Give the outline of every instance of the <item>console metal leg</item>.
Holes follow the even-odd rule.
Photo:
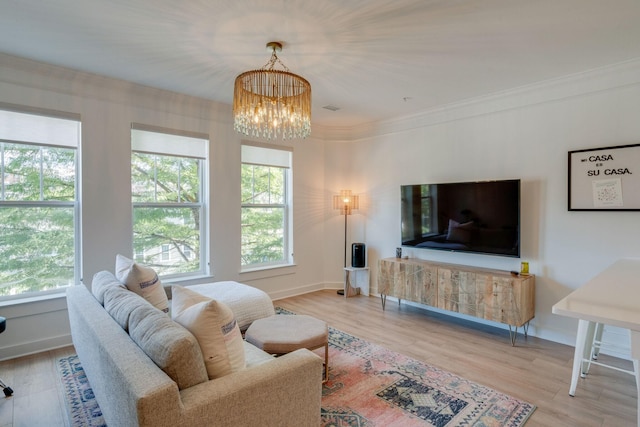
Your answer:
[[[510,338],[512,346],[515,346],[515,343],[517,338],[518,328],[517,326],[513,326],[509,324],[509,330]],[[523,326],[523,332],[526,339],[528,336],[529,322],[528,320]]]
[[[381,298],[382,309],[385,310],[387,295],[383,293],[380,294]],[[401,301],[400,297],[399,299],[398,297],[398,304],[400,308]]]
[[[507,325],[509,326],[509,330],[510,338],[512,346],[515,346],[515,342],[517,337],[518,327],[516,326],[514,326],[512,330],[512,325]]]

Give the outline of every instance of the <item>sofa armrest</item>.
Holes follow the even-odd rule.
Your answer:
[[[233,426],[245,425],[276,426],[287,426],[291,425],[310,426],[320,425],[322,388],[322,358],[306,349],[301,349],[277,358],[272,361],[225,376],[181,391],[184,412],[178,423],[172,425],[196,426],[200,425]]]

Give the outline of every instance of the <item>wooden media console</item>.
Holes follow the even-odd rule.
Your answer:
[[[524,327],[524,333],[527,337],[529,322],[535,315],[535,275],[516,275],[506,271],[433,262],[419,259],[386,258],[378,261],[378,289],[380,293],[384,310],[387,296],[398,298],[399,304],[402,299],[438,308],[508,325],[512,345],[514,345],[519,327]]]

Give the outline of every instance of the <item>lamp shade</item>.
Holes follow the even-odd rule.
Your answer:
[[[339,195],[333,195],[333,208],[341,211],[341,215],[351,215],[353,210],[359,210],[359,199],[358,195],[352,194],[351,190],[341,190]]]

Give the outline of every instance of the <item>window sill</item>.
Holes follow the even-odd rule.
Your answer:
[[[36,295],[21,297],[0,301],[0,308],[2,308],[2,315],[8,319],[33,315],[62,310],[66,310],[66,288],[63,290],[41,295]],[[81,284],[75,286],[85,286]]]
[[[256,268],[250,268],[242,270],[239,273],[242,279],[248,281],[288,275],[295,274],[297,269],[297,264],[287,264],[285,265],[280,265],[268,266]]]
[[[184,286],[188,286],[193,285],[213,282],[215,277],[212,275],[200,275],[196,276],[182,277],[177,277],[164,279],[160,278],[163,286],[170,286],[173,284]]]
[[[34,295],[26,297],[17,297],[10,299],[0,301],[0,308],[2,308],[17,305],[27,304],[49,300],[62,299],[66,298],[66,288],[58,292],[40,295]]]

